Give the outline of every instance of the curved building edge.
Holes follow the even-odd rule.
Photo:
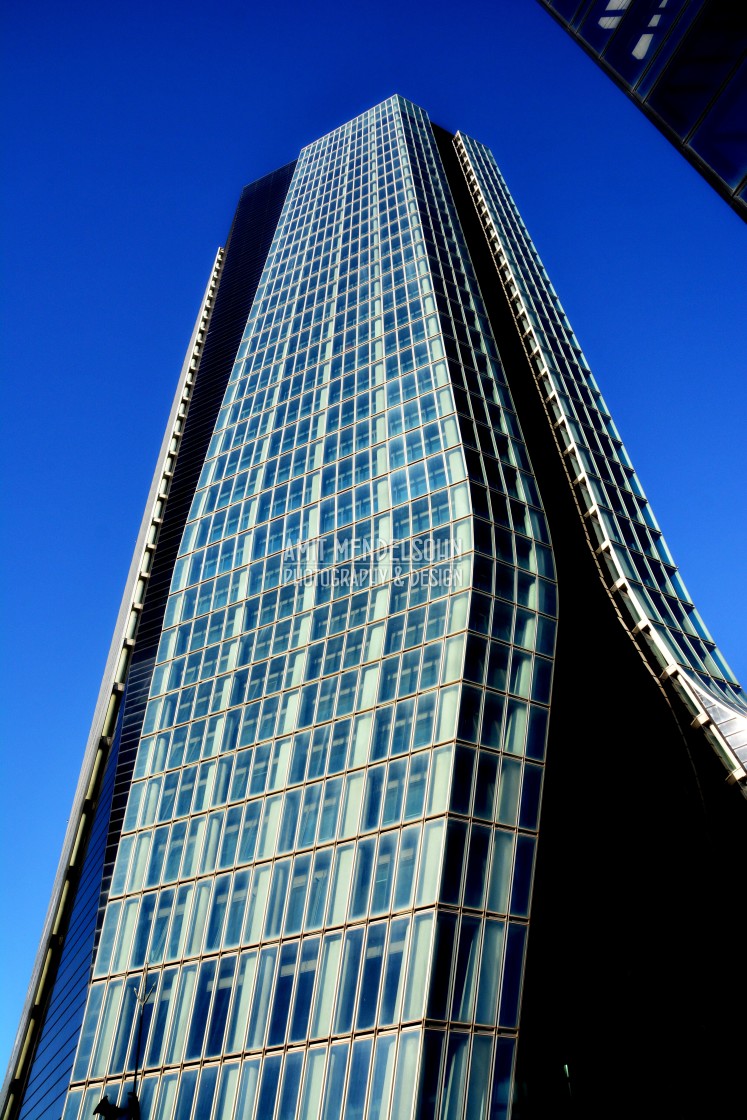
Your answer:
[[[666,692],[683,708],[693,728],[700,729],[726,771],[726,780],[747,796],[747,704],[745,696],[691,602],[578,343],[489,149],[459,132],[453,141],[468,187],[544,409],[550,435],[556,447],[602,581],[625,628]],[[590,468],[589,445],[568,392],[567,378],[586,385],[590,399],[585,402],[598,416],[608,450],[606,457],[627,481],[636,505],[637,520],[654,543],[653,563],[639,576],[648,558],[632,553],[628,543],[610,530],[612,519],[600,508],[599,481]],[[551,315],[556,338],[551,338],[541,318]],[[562,352],[557,351],[557,334],[562,335]],[[612,485],[620,496],[621,487],[613,476]]]

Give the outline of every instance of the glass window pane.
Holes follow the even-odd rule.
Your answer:
[[[190,1120],[198,1073],[198,1069],[183,1070],[180,1080],[175,1112],[174,1116],[174,1120]]]
[[[149,1045],[146,1062],[147,1066],[159,1066],[161,1062],[161,1055],[170,1021],[173,995],[178,975],[178,968],[164,970],[161,976],[160,988],[158,993],[156,1007],[152,1020]]]
[[[346,914],[348,894],[350,887],[354,853],[354,848],[351,844],[336,850],[335,866],[333,874],[327,920],[329,924],[343,923]]]
[[[73,1080],[80,1081],[86,1078],[93,1043],[101,1007],[106,988],[105,984],[93,986],[90,992],[73,1071]]]
[[[319,1048],[309,1051],[306,1064],[302,1100],[298,1115],[298,1120],[317,1120],[319,1113],[326,1055],[326,1049]]]
[[[166,959],[180,958],[183,954],[195,885],[190,883],[179,888],[177,893],[173,916],[166,949]]]
[[[309,897],[306,916],[306,929],[314,929],[320,927],[323,921],[327,891],[329,880],[329,870],[331,863],[333,850],[329,848],[318,851],[315,855],[309,890]]]
[[[178,1082],[178,1073],[166,1074],[163,1078],[162,1077],[157,1103],[153,1113],[154,1120],[171,1120],[173,1112]]]
[[[285,1040],[292,989],[295,975],[298,950],[298,942],[282,945],[276,983],[272,1014],[270,1020],[267,1046],[281,1045]]]
[[[506,950],[499,1019],[500,1025],[510,1028],[515,1027],[518,1021],[518,1008],[524,957],[524,950],[527,931],[527,927],[509,923],[506,942]]]
[[[269,889],[271,866],[265,865],[255,869],[254,876],[249,897],[242,941],[249,944],[259,941],[264,919],[265,908]]]
[[[261,951],[247,1038],[247,1049],[253,1049],[261,1047],[266,1033],[268,1009],[271,995],[278,949],[276,945]]]
[[[296,1120],[296,1108],[301,1080],[301,1076],[304,1056],[302,1051],[293,1051],[287,1053],[283,1075],[283,1079],[277,1116],[277,1120]]]
[[[243,954],[240,961],[235,992],[231,1009],[226,1042],[226,1051],[230,1053],[243,1050],[246,1036],[247,1025],[257,961],[257,954],[255,950],[247,954]]]
[[[430,947],[434,913],[417,914],[415,919],[410,951],[402,1017],[404,1021],[422,1018],[431,953]]]
[[[404,965],[410,921],[408,917],[391,923],[388,944],[381,1003],[378,1022],[385,1025],[395,1022],[400,1017],[404,987],[405,974]]]
[[[108,971],[120,913],[122,906],[122,902],[113,902],[107,908],[99,944],[94,972],[94,976],[105,975]]]
[[[274,1112],[278,1087],[282,1059],[282,1055],[278,1054],[265,1057],[262,1063],[262,1074],[257,1105],[257,1117],[272,1117]],[[256,1072],[254,1078],[254,1089],[251,1093],[247,1092],[247,1104],[243,1113],[238,1108],[235,1120],[251,1120],[256,1089]],[[259,1067],[258,1059],[255,1066]]]
[[[343,1112],[344,1120],[363,1120],[365,1103],[368,1086],[368,1078],[373,1042],[372,1038],[366,1038],[356,1042],[353,1048],[349,1072],[347,1095]]]
[[[471,1021],[473,1014],[473,1007],[479,958],[480,922],[478,918],[462,917],[457,953],[451,1015],[453,1019],[461,1021]]]
[[[200,968],[199,978],[196,989],[194,1008],[190,1017],[190,1023],[185,1058],[187,1062],[201,1056],[204,1036],[214,985],[217,962],[214,958],[203,962]]]
[[[487,1108],[491,1086],[491,1060],[493,1048],[493,1039],[485,1035],[474,1035],[473,1040],[473,1050],[469,1067],[469,1082],[467,1090],[467,1109],[466,1113],[470,1120],[487,1120]]]
[[[319,947],[319,938],[305,939],[302,946],[289,1039],[293,1042],[303,1041],[306,1037],[308,1029],[309,1017],[313,993]]]
[[[223,1066],[221,1074],[217,1100],[212,1120],[232,1120],[238,1080],[239,1068],[238,1064]]]
[[[367,1120],[385,1120],[389,1115],[389,1104],[393,1079],[397,1035],[392,1034],[377,1036]]]
[[[183,968],[180,980],[177,998],[174,1007],[173,1022],[168,1045],[165,1056],[165,1061],[171,1063],[180,1061],[183,1053],[190,1017],[190,1013],[197,972],[197,965],[188,965]],[[204,1019],[201,1024],[204,1031]],[[214,962],[209,962],[213,965],[214,970]]]
[[[481,957],[479,981],[475,1013],[475,1020],[480,1023],[494,1024],[496,1020],[496,1002],[501,972],[501,965],[505,924],[501,922],[486,920],[485,925]]]
[[[334,1044],[329,1051],[327,1074],[322,1120],[340,1120],[344,1086],[349,1046],[348,1042]]]
[[[447,1052],[445,1078],[441,1108],[441,1116],[446,1120],[460,1120],[461,1116],[465,1089],[466,1068],[469,1040],[468,1033],[450,1033]]]
[[[81,1089],[68,1092],[62,1117],[62,1120],[77,1120],[83,1091]]]
[[[117,972],[122,971],[126,968],[129,957],[139,904],[139,897],[125,901],[117,942],[112,961],[111,972]]]
[[[108,984],[102,1010],[98,1034],[95,1048],[91,1065],[90,1076],[95,1077],[102,1077],[107,1071],[109,1053],[118,1017],[122,994],[123,980],[114,980]]]
[[[352,888],[352,894],[350,906],[350,918],[354,919],[364,916],[367,910],[373,871],[374,857],[376,841],[372,838],[358,842]]]
[[[222,1053],[224,1036],[233,984],[233,980],[236,963],[236,957],[225,957],[221,959],[213,1002],[210,1023],[208,1030],[205,1051],[206,1056],[218,1056]]]
[[[398,1051],[396,1075],[392,1100],[391,1114],[402,1120],[410,1120],[413,1110],[420,1042],[420,1031],[409,1031],[401,1034]]]
[[[187,955],[192,956],[199,952],[202,943],[205,924],[207,916],[209,899],[212,887],[212,880],[200,882],[197,889],[190,919],[189,931],[187,939]]]
[[[498,823],[511,826],[516,824],[521,778],[521,761],[512,759],[504,758],[501,770],[498,797],[497,817]]]
[[[311,1029],[311,1037],[322,1037],[329,1034],[332,1011],[334,1003],[337,974],[341,951],[342,939],[340,933],[325,937],[317,986],[317,993]]]
[[[342,957],[342,963],[336,1010],[333,1029],[335,1034],[346,1034],[351,1030],[354,1004],[357,992],[358,981],[360,974],[360,964],[364,930],[361,926],[347,931]]]
[[[444,829],[444,820],[437,820],[426,824],[423,835],[423,842],[420,863],[418,873],[418,883],[415,903],[419,905],[436,901],[441,875],[441,852]]]
[[[125,985],[121,1007],[118,1014],[118,1020],[112,1053],[107,1073],[114,1074],[122,1072],[125,1066],[129,1042],[138,1018],[137,994],[140,987],[141,976],[131,976]]]
[[[365,1029],[372,1026],[375,1022],[383,960],[383,952],[387,929],[386,923],[379,923],[369,927],[363,963],[360,998],[356,1026],[358,1030]]]

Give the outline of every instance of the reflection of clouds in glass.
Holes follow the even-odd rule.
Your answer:
[[[605,30],[614,31],[619,25],[625,12],[631,4],[631,0],[609,0],[604,11],[619,13],[614,15],[605,15],[599,18],[598,25]],[[632,56],[640,61],[646,57],[652,45],[654,37],[653,33],[647,31],[639,37],[632,50]],[[661,18],[661,14],[654,14],[648,22],[647,28],[658,28]],[[664,9],[667,5],[668,0],[660,0],[659,9]]]
[[[644,59],[649,51],[654,38],[653,33],[644,33],[639,39],[632,52],[633,57],[639,60]],[[656,28],[660,25],[661,17],[660,13],[652,16],[648,23],[648,28]],[[661,0],[659,6],[660,10],[666,7],[668,0]]]
[[[606,30],[613,30],[619,25],[622,15],[604,16],[599,19],[599,26]],[[625,11],[630,4],[630,0],[609,0],[605,11],[621,12]]]

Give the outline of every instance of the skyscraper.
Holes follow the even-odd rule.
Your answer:
[[[694,1102],[711,1086],[720,1045],[735,1042],[718,952],[738,933],[732,849],[743,835],[747,710],[743,695],[691,604],[602,398],[489,150],[431,124],[423,109],[395,96],[304,149],[297,160],[246,188],[208,283],[167,426],[97,706],[62,860],[6,1086],[6,1117],[79,1119],[136,1087],[144,1117],[162,1120],[326,1120],[540,1116],[600,1104],[633,1037],[637,1068],[656,1071],[669,1099]],[[639,1100],[640,1088],[622,1081],[615,1100]],[[703,1025],[696,1070],[686,1050]],[[709,915],[705,932],[691,921],[694,910]]]
[[[747,215],[747,25],[741,7],[712,0],[538,0],[553,17],[718,192],[744,220]]]

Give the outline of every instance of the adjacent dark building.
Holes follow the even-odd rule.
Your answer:
[[[747,216],[747,18],[743,6],[718,0],[538,0],[557,21],[635,103],[678,150],[730,204],[744,220]]]
[[[593,376],[489,150],[432,124],[423,110],[397,95],[303,149],[297,160],[244,189],[224,250],[219,249],[177,388],[117,624],[44,933],[4,1090],[4,1120],[84,1120],[104,1097],[124,1103],[136,1083],[143,1120],[529,1120],[538,1116],[734,1115],[745,1030],[736,1017],[747,748],[747,703],[689,598]]]

